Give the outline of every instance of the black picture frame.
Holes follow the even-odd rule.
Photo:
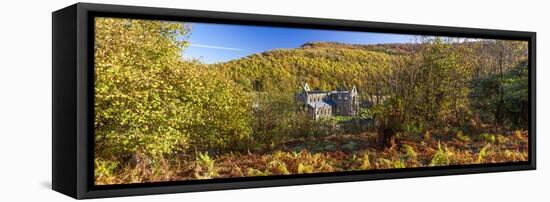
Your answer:
[[[52,13],[52,78],[52,108],[53,112],[52,131],[52,189],[77,199],[137,195],[249,188],[343,182],[386,179],[512,171],[536,170],[536,32],[528,32],[482,29],[389,23],[297,17],[189,10],[82,3],[78,3]],[[165,20],[276,26],[376,32],[406,34],[465,37],[518,40],[528,41],[529,51],[529,158],[528,162],[412,168],[381,170],[358,171],[280,176],[251,177],[228,179],[218,179],[195,181],[161,182],[155,183],[110,185],[95,186],[94,177],[93,145],[94,141],[93,122],[94,65],[93,56],[94,24],[93,18],[97,16]]]

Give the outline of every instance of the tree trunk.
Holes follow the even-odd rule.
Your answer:
[[[378,145],[380,149],[391,148],[393,148],[395,145],[395,138],[396,132],[394,128],[390,127],[386,127],[386,125],[383,120],[382,123],[379,125],[377,133],[378,133],[377,140],[377,145]]]

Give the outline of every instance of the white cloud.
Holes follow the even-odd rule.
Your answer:
[[[243,49],[229,47],[219,46],[210,45],[200,44],[194,44],[192,43],[188,46],[195,47],[206,48],[215,49],[224,50],[239,51],[243,51]]]

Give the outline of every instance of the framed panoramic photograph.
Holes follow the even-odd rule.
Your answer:
[[[76,198],[88,198],[337,182],[535,169],[535,32],[525,32],[356,21],[108,5],[79,3],[53,13],[53,189]]]

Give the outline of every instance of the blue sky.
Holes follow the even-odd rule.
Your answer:
[[[355,44],[408,43],[416,36],[412,35],[384,34],[378,33],[326,30],[259,26],[203,23],[191,23],[191,33],[188,39],[190,46],[183,51],[184,58],[189,59],[197,59],[206,63],[212,63],[223,62],[253,54],[279,48],[296,48],[307,42],[337,42]]]

